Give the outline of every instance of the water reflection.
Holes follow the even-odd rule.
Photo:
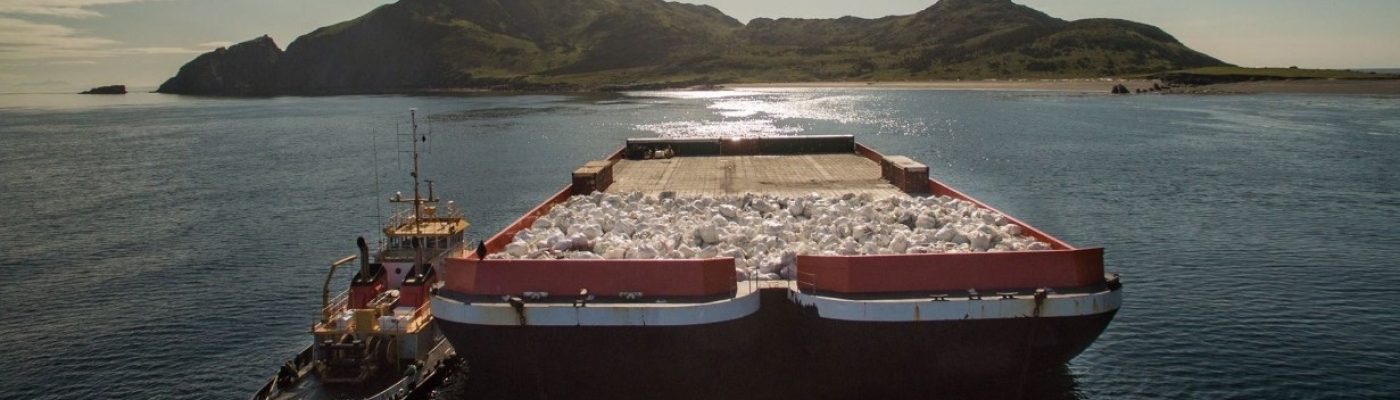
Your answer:
[[[636,129],[655,133],[665,138],[754,137],[793,135],[821,131],[821,126],[836,124],[853,128],[872,127],[879,134],[921,135],[931,130],[943,129],[955,122],[951,119],[938,119],[936,123],[928,123],[920,116],[901,115],[900,108],[889,102],[887,94],[838,92],[809,89],[768,89],[751,91],[671,92],[632,92],[633,96],[696,104],[711,113],[697,117],[686,115],[682,121],[636,125]],[[940,115],[939,110],[931,110],[930,115]]]
[[[672,138],[703,138],[726,137],[739,137],[743,138],[794,135],[802,133],[804,129],[799,126],[777,126],[776,120],[767,118],[742,119],[711,121],[702,120],[694,121],[684,121],[637,125],[636,129],[656,133],[659,137]]]
[[[830,399],[851,398],[874,399],[945,400],[996,400],[1019,399],[1060,400],[1082,400],[1086,398],[1079,389],[1077,380],[1068,367],[1062,367],[1022,377],[1006,377],[993,379],[971,380],[963,378],[911,377],[906,383],[873,387],[839,387],[834,390],[815,393],[813,388],[822,385],[831,386],[832,382],[806,382],[799,379],[786,379],[756,391],[749,392],[749,396],[727,396],[720,400],[772,399],[794,399],[807,398]],[[448,374],[437,389],[429,396],[434,399],[451,400],[479,399],[483,393],[501,392],[484,386],[490,383],[472,379],[469,366],[459,366]],[[533,388],[510,388],[509,393],[520,393],[521,398],[535,398],[535,394],[544,395]],[[714,396],[695,392],[690,398],[710,399]],[[555,393],[553,397],[578,399],[567,394]],[[861,393],[855,398],[832,393]],[[637,393],[638,398],[648,398],[646,393]]]

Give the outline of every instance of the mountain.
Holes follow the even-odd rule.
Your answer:
[[[832,20],[756,19],[738,33],[746,39],[757,64],[776,63],[789,75],[758,79],[765,80],[884,80],[1092,77],[1124,75],[1227,64],[1186,47],[1172,36],[1153,26],[1123,20],[1103,19],[1064,21],[1007,0],[943,0],[913,15],[868,19],[848,17]]]
[[[849,17],[834,19],[754,19],[745,25],[712,7],[653,0],[399,0],[353,20],[322,28],[294,40],[283,53],[265,37],[199,56],[157,91],[168,93],[232,94],[377,92],[448,88],[484,88],[525,90],[576,89],[644,85],[684,85],[722,82],[1097,77],[1226,65],[1218,60],[1190,49],[1157,27],[1122,20],[1104,19],[1065,21],[1007,0],[941,0],[916,14],[872,19]]]
[[[649,0],[408,0],[383,6],[360,18],[314,31],[289,45],[279,83],[288,90],[354,90],[362,88],[407,88],[496,85],[524,75],[559,76],[646,67],[671,60],[674,56],[706,51],[704,47],[718,42],[743,24],[710,7]]]

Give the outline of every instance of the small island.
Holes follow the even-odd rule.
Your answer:
[[[108,86],[104,86],[96,87],[80,93],[81,94],[102,94],[106,95],[113,94],[128,94],[125,85],[110,85]]]

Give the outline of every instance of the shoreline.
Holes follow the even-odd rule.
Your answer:
[[[817,88],[861,88],[884,89],[947,90],[991,91],[1039,91],[1097,93],[1110,94],[1114,85],[1123,84],[1131,91],[1150,89],[1155,84],[1162,84],[1157,80],[1135,79],[1065,79],[1063,80],[996,80],[974,81],[911,81],[867,82],[791,82],[724,84],[725,89]]]
[[[1095,93],[1110,94],[1113,85],[1122,84],[1132,92],[1149,89],[1155,84],[1162,85],[1161,81],[1142,79],[1066,79],[1058,80],[941,81],[859,82],[815,82],[722,84],[725,89],[825,88],[861,88],[884,89],[937,90],[1006,91],[1029,91]],[[1400,96],[1400,79],[1352,80],[1309,79],[1228,83],[1184,87],[1179,86],[1158,92],[1142,93],[1144,94],[1299,94]]]
[[[217,98],[247,98],[289,96],[392,95],[510,94],[533,93],[600,93],[625,91],[676,90],[751,90],[793,88],[875,89],[916,90],[1012,91],[1110,94],[1113,87],[1122,83],[1132,94],[1141,90],[1146,94],[1207,95],[1234,94],[1295,94],[1400,96],[1400,79],[1349,80],[1309,79],[1261,81],[1170,87],[1155,79],[1103,79],[1027,79],[952,81],[882,81],[784,82],[738,83],[666,88],[646,87],[581,90],[493,90],[489,88],[437,88],[353,91],[332,91],[316,93],[292,93],[239,96],[208,94],[184,95]],[[1,93],[8,95],[72,94],[73,93]],[[1164,90],[1149,91],[1157,84]]]
[[[1360,80],[1335,80],[1315,79],[1311,80],[1264,81],[1216,84],[1195,87],[1190,89],[1199,89],[1208,90],[1212,93],[1233,94],[1300,94],[1400,96],[1400,80],[1394,79]],[[1185,94],[1193,94],[1189,91]]]

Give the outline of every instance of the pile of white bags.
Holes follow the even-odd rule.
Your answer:
[[[797,255],[867,255],[1048,250],[1051,246],[1022,234],[1020,226],[1008,222],[1004,216],[951,197],[893,197],[877,199],[868,194],[847,194],[839,198],[822,198],[815,194],[791,199],[749,194],[729,197],[677,197],[667,191],[656,197],[637,193],[596,193],[572,197],[552,208],[527,229],[521,230],[502,252],[491,254],[490,258],[529,259],[702,259],[719,257],[734,258],[737,279],[792,279]]]

